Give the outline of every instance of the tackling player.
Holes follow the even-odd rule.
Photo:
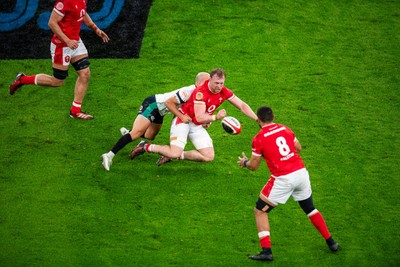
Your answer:
[[[131,160],[145,152],[157,153],[163,155],[157,163],[159,166],[169,161],[173,158],[177,158],[181,160],[204,161],[205,162],[214,160],[214,149],[212,140],[206,129],[210,123],[225,117],[227,114],[225,109],[219,110],[216,115],[213,115],[219,106],[226,100],[236,107],[243,113],[253,120],[257,119],[256,115],[250,107],[230,90],[224,86],[226,76],[224,70],[218,68],[210,71],[210,79],[201,86],[195,89],[190,98],[181,108],[182,113],[188,115],[192,121],[188,123],[184,123],[180,118],[176,117],[173,119],[170,132],[170,146],[150,144],[145,140],[141,141],[131,154]],[[184,151],[188,137],[197,150]]]
[[[123,135],[109,152],[102,155],[102,163],[104,168],[109,171],[114,155],[129,143],[141,137],[145,138],[149,140],[154,140],[154,139],[160,130],[162,125],[164,116],[171,113],[178,117],[183,123],[187,123],[192,120],[188,115],[181,113],[178,109],[179,106],[187,101],[196,87],[200,86],[211,77],[207,72],[201,72],[196,75],[195,84],[178,89],[168,93],[152,95],[146,98],[141,105],[138,115],[134,121],[131,132],[124,128],[120,128]]]
[[[74,95],[74,99],[70,111],[70,117],[88,120],[94,117],[81,111],[81,106],[87,90],[90,77],[90,73],[88,56],[88,52],[83,42],[80,37],[81,24],[83,23],[89,28],[93,30],[104,42],[108,42],[109,38],[106,33],[99,29],[86,12],[86,1],[82,0],[58,0],[55,4],[49,20],[48,25],[54,34],[52,39],[50,48],[52,59],[53,75],[39,74],[28,76],[21,72],[16,77],[14,81],[10,86],[10,94],[13,95],[17,89],[24,85],[34,85],[56,87],[63,85],[68,73],[69,66],[71,63],[78,75],[75,86]]]
[[[311,186],[308,172],[299,154],[302,148],[300,143],[290,128],[281,124],[274,123],[274,114],[270,107],[263,106],[259,108],[257,112],[258,120],[261,129],[257,135],[253,138],[252,145],[252,154],[249,161],[244,152],[237,163],[240,166],[254,171],[258,169],[262,158],[264,158],[271,173],[271,177],[261,191],[254,211],[259,239],[262,250],[260,254],[250,256],[251,259],[273,261],[271,248],[270,233],[270,227],[268,219],[269,212],[280,203],[285,204],[290,195],[297,201],[311,222],[325,239],[327,244],[332,251],[337,251],[340,247],[333,239],[321,214],[314,206],[312,196]]]

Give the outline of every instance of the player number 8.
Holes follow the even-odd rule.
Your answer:
[[[279,151],[282,156],[285,156],[289,154],[290,153],[290,149],[288,145],[287,144],[286,139],[283,137],[279,137],[276,139],[276,143],[279,149]]]

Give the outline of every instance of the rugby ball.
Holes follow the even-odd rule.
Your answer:
[[[242,129],[241,123],[235,118],[230,116],[227,116],[222,119],[222,126],[225,131],[230,134],[235,135],[240,133]]]

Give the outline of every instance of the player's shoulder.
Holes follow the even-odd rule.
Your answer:
[[[193,83],[192,85],[182,87],[178,89],[179,92],[183,92],[183,91],[187,92],[188,91],[193,91],[197,88],[196,87]]]
[[[55,9],[61,12],[68,10],[70,6],[74,5],[74,3],[78,0],[57,0],[54,7],[55,7]]]
[[[179,99],[179,100],[181,103],[186,102],[188,101],[193,92],[196,88],[196,86],[194,85],[189,85],[191,86],[186,86],[179,89],[178,89],[176,94]]]
[[[277,129],[279,129],[279,131],[282,131],[290,135],[294,135],[294,133],[290,127],[284,124],[275,124],[277,125]]]
[[[234,92],[230,89],[224,86],[223,87],[221,91],[221,93],[225,95],[229,98],[234,96]]]

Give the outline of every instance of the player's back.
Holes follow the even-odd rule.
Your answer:
[[[305,167],[301,157],[297,153],[294,145],[296,138],[294,134],[290,128],[284,125],[275,123],[264,127],[263,127],[253,141],[253,147],[257,150],[252,152],[261,154],[264,158],[272,175],[279,176],[287,174]]]

